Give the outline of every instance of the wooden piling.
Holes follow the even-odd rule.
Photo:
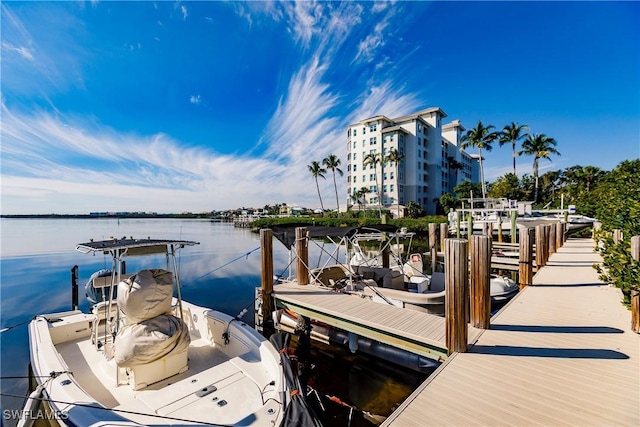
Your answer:
[[[623,239],[623,235],[622,230],[618,229],[614,229],[612,232],[612,236],[613,240],[614,243],[618,243]]]
[[[545,252],[544,235],[544,225],[537,225],[535,228],[535,242],[536,248],[535,246],[536,264],[539,269],[545,265],[545,260],[544,256]]]
[[[439,250],[443,252],[444,250],[445,243],[445,239],[448,238],[448,224],[446,223],[440,223],[439,232]]]
[[[556,252],[556,224],[550,224],[548,228],[549,233],[548,246],[549,250],[549,254],[552,254]]]
[[[558,222],[557,224],[556,222],[556,250],[563,246],[564,241],[563,237],[564,231],[564,223],[562,223]]]
[[[519,286],[521,290],[525,287],[531,285],[533,280],[533,252],[534,230],[533,228],[524,228],[520,230],[519,239]]]
[[[470,236],[473,235],[473,218],[471,213],[469,213],[467,219],[467,238],[470,239]]]
[[[472,238],[471,250],[470,279],[471,323],[474,327],[481,329],[489,329],[491,308],[490,285],[491,255],[491,248],[492,244],[491,237],[487,235],[474,235]]]
[[[71,301],[72,310],[77,310],[79,305],[78,292],[78,266],[74,265],[71,270],[71,279],[72,287],[71,285],[72,293]]]
[[[386,244],[389,237],[385,234],[384,236],[384,240],[382,243],[383,247],[382,254],[382,264],[383,268],[389,268],[390,266],[390,248],[388,244]]]
[[[445,340],[449,355],[455,352],[466,352],[468,341],[468,325],[466,317],[466,310],[469,305],[468,288],[468,241],[465,239],[459,239],[446,239],[445,244],[445,312],[446,334]]]
[[[431,260],[431,271],[432,273],[436,271],[437,261],[437,224],[433,223],[429,223],[429,244]]]
[[[502,219],[500,216],[498,219],[498,234],[497,239],[498,237],[498,242],[501,243],[503,242],[503,234],[502,223]]]
[[[306,285],[309,283],[308,260],[308,250],[307,229],[304,227],[298,227],[295,229],[296,249],[297,258],[296,271],[296,278],[298,285]]]
[[[636,333],[640,333],[640,294],[638,290],[632,290],[630,295],[631,303],[631,327],[632,331]],[[633,236],[631,239],[631,253],[632,257],[636,262],[640,262],[640,236]]]
[[[516,237],[517,231],[517,212],[515,211],[511,211],[511,227],[510,231],[511,237],[511,243],[516,243],[517,235]]]
[[[261,255],[261,291],[260,296],[261,300],[262,330],[262,334],[266,337],[270,337],[275,331],[272,315],[274,310],[272,297],[274,281],[273,254],[272,248],[273,244],[272,237],[272,229],[260,229]]]
[[[460,238],[461,236],[461,224],[462,218],[461,213],[462,212],[458,211],[456,213],[456,238]]]

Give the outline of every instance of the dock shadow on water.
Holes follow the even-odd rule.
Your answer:
[[[348,348],[334,345],[327,345],[313,340],[310,355],[311,369],[309,383],[311,390],[308,400],[325,426],[369,427],[381,424],[436,368],[422,373],[359,352],[351,353]],[[297,343],[297,337],[293,336],[289,353],[293,353]]]

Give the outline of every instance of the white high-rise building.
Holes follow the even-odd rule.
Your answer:
[[[375,116],[350,125],[347,131],[348,146],[347,171],[348,202],[354,205],[360,204],[366,208],[376,208],[380,197],[383,206],[395,214],[398,204],[405,206],[409,201],[414,201],[421,205],[427,214],[435,214],[437,200],[443,193],[452,192],[454,187],[465,180],[475,183],[479,182],[479,164],[477,155],[471,155],[459,149],[459,143],[465,129],[457,119],[443,126],[442,121],[447,115],[441,108],[433,107],[405,116],[391,119],[385,116]],[[363,162],[368,154],[385,157],[394,149],[404,158],[397,165],[392,162],[365,166]],[[355,194],[363,187],[370,190],[358,203]]]

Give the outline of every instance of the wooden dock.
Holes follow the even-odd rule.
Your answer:
[[[622,294],[618,289],[601,282],[591,264],[602,261],[593,250],[594,242],[590,239],[570,239],[550,257],[547,265],[539,270],[531,285],[522,291],[492,319],[490,329],[482,332],[466,353],[454,353],[386,420],[383,426],[476,425],[578,425],[583,426],[640,425],[640,336],[630,331],[630,312],[621,304]]]
[[[286,282],[273,287],[277,306],[287,308],[297,313],[349,332],[353,332],[359,335],[443,362],[448,353],[445,343],[445,319],[439,316],[378,303],[352,295],[333,292],[308,285],[302,287],[294,282]],[[476,339],[480,331],[470,326],[468,334],[470,342]]]

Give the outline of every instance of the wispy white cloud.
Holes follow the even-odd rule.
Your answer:
[[[188,15],[188,12],[186,6],[182,5],[180,7],[183,18],[183,20],[187,20],[186,19]]]
[[[202,99],[200,95],[200,94],[196,95],[191,95],[190,98],[190,103],[198,105],[202,103]]]
[[[361,61],[370,62],[375,58],[377,49],[385,45],[383,32],[388,27],[388,21],[382,21],[375,25],[373,33],[370,34],[358,44],[358,49],[354,61],[355,62]]]
[[[31,50],[23,46],[14,46],[8,42],[2,41],[2,49],[9,52],[13,52],[17,54],[25,59],[32,61],[34,60],[33,54],[32,54]]]
[[[315,206],[313,194],[308,192],[304,183],[295,183],[289,187],[281,184],[300,174],[300,170],[294,170],[276,158],[222,155],[210,150],[196,147],[188,148],[182,143],[162,134],[147,136],[124,133],[69,117],[63,119],[46,113],[30,116],[15,113],[3,106],[2,147],[2,213],[47,212],[84,212],[100,210],[151,210],[163,212],[182,210],[203,211],[236,207],[254,203],[258,206],[277,201],[295,202]]]

